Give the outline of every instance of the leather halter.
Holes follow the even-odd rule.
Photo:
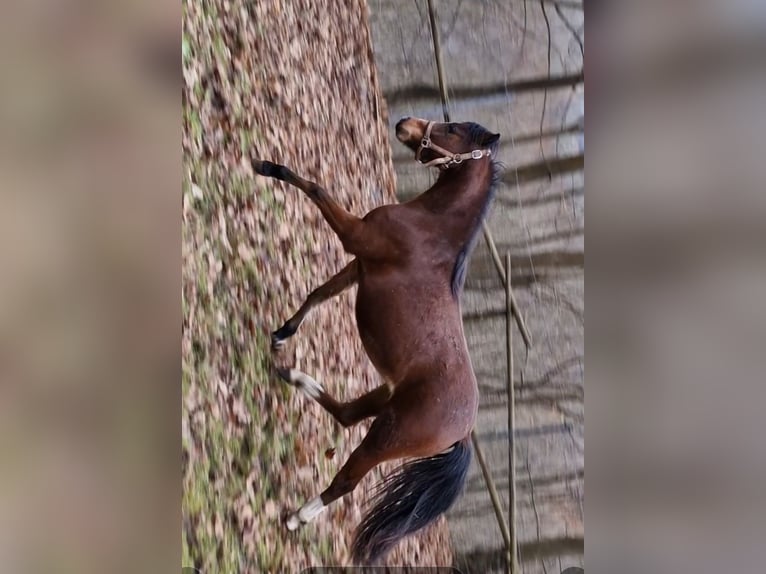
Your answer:
[[[443,169],[446,169],[453,165],[461,164],[464,160],[474,159],[478,160],[484,157],[491,157],[491,149],[476,149],[469,152],[458,154],[453,153],[433,143],[430,138],[432,128],[435,122],[429,121],[424,136],[416,153],[416,160],[427,167],[438,166]],[[432,149],[437,152],[442,154],[442,157],[436,158],[426,163],[420,159],[421,153],[423,149]]]

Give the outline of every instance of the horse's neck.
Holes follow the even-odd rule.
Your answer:
[[[434,185],[421,196],[423,205],[430,211],[441,216],[446,216],[442,224],[447,226],[451,222],[465,231],[466,235],[471,235],[478,224],[478,219],[482,214],[486,207],[491,190],[492,178],[492,167],[489,161],[474,161],[455,168],[445,170]]]

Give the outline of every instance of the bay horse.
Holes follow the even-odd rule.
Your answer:
[[[271,336],[275,350],[294,334],[311,309],[357,283],[356,320],[363,347],[385,383],[356,399],[343,403],[334,398],[312,377],[295,369],[277,369],[280,377],[320,404],[345,428],[374,416],[368,433],[334,478],[328,488],[286,518],[287,529],[293,530],[317,517],[330,503],[353,491],[362,478],[377,465],[388,460],[411,458],[378,485],[373,505],[357,529],[351,551],[356,564],[378,564],[398,541],[432,523],[453,504],[462,491],[471,459],[470,436],[478,411],[478,390],[463,331],[460,301],[467,264],[498,180],[498,163],[494,160],[500,136],[475,123],[437,123],[407,116],[396,123],[396,136],[423,165],[442,169],[435,185],[411,201],[378,207],[360,218],[346,211],[318,184],[298,176],[285,166],[255,159],[251,163],[258,174],[280,180],[301,189],[316,206],[340,240],[346,252],[356,257],[338,273],[310,294],[298,311]]]

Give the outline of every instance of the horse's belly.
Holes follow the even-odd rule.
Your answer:
[[[401,369],[410,362],[416,351],[416,345],[411,316],[414,310],[408,305],[404,306],[401,298],[389,295],[384,291],[377,289],[366,289],[361,285],[357,297],[356,311],[357,325],[362,343],[371,361],[383,376],[391,380],[396,380]]]
[[[384,321],[380,316],[386,311],[375,309],[358,301],[356,313],[358,329],[363,346],[372,363],[383,376],[390,379],[396,379],[397,358],[403,358],[403,353],[396,334],[391,332],[392,317],[388,316]]]
[[[393,382],[397,382],[412,367],[426,363],[446,361],[464,348],[460,313],[447,289],[445,298],[440,298],[434,289],[430,289],[423,285],[413,285],[409,282],[361,281],[357,294],[356,317],[361,340],[369,358],[382,375]]]

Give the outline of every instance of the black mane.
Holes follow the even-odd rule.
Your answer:
[[[468,240],[458,254],[452,274],[451,287],[453,296],[458,298],[462,292],[466,276],[469,261],[477,240],[480,227],[486,216],[495,194],[501,176],[502,164],[495,159],[491,159],[491,179],[484,203],[478,216],[475,221]],[[493,133],[477,123],[469,123],[469,135],[471,142],[490,149],[492,153],[492,158],[496,157],[498,145],[497,141],[487,146],[481,143]]]
[[[479,124],[473,122],[468,123],[469,128],[469,136],[471,143],[473,143],[484,146],[482,143],[488,136],[494,135],[494,134]],[[498,142],[496,142],[486,147],[492,150],[493,157],[497,151]]]

